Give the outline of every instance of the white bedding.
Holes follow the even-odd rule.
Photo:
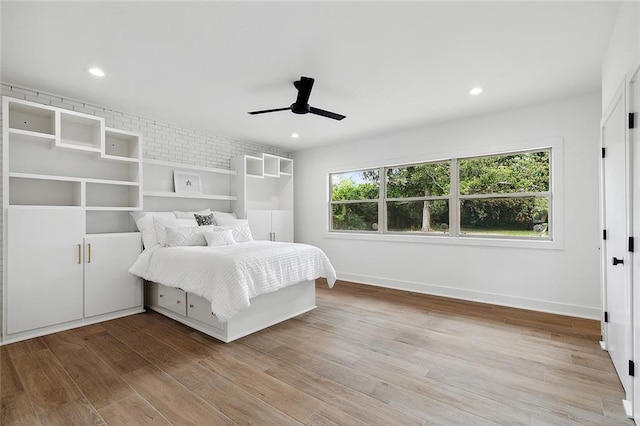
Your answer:
[[[255,241],[238,244],[213,247],[194,246],[184,247],[164,247],[156,246],[144,251],[130,269],[130,273],[160,284],[181,289],[205,298],[211,302],[213,311],[219,320],[224,321],[250,306],[250,299],[261,294],[272,292],[284,287],[323,276],[327,279],[330,288],[335,283],[336,273],[328,258],[319,248],[305,244],[262,241]]]

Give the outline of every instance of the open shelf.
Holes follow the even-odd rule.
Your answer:
[[[280,157],[279,161],[280,171],[280,175],[284,175],[291,176],[293,175],[293,161],[292,159],[284,158]]]
[[[245,173],[247,176],[258,177],[264,177],[264,162],[262,158],[257,157],[245,156]]]
[[[104,141],[105,134],[104,119],[84,114],[77,113],[69,111],[60,111],[60,139],[57,146],[66,148],[82,150],[94,152],[101,152]]]
[[[31,176],[18,174],[11,174],[9,178],[9,205],[52,206],[73,206],[80,207],[82,204],[82,184],[79,180],[75,180],[62,178],[39,176],[35,175]]]
[[[104,149],[101,156],[106,159],[128,162],[139,162],[141,149],[139,136],[133,133],[112,129],[105,129],[105,140]]]
[[[280,162],[279,157],[267,154],[263,154],[263,168],[264,166],[263,174],[264,176],[275,177],[280,177]]]
[[[33,134],[43,134],[52,136],[56,136],[55,115],[55,109],[33,104],[29,102],[16,100],[9,100],[9,129],[26,131]]]
[[[86,181],[86,209],[116,209],[114,210],[137,208],[141,207],[140,198],[140,189],[138,185],[122,184],[118,184],[110,182],[106,182]]]

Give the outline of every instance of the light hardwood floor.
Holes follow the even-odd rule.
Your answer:
[[[227,345],[155,313],[146,313],[1,347],[1,425],[76,424],[184,424],[207,425],[243,424],[432,425],[633,425],[625,416],[620,402],[624,395],[607,353],[599,349],[599,323],[593,321],[493,306],[340,282],[330,291],[321,280],[317,285],[318,309]]]

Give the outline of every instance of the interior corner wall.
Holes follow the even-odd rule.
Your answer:
[[[600,240],[599,221],[599,126],[601,101],[599,92],[562,100],[494,113],[436,125],[295,152],[293,156],[296,164],[295,187],[295,234],[297,242],[313,244],[323,249],[335,266],[339,278],[374,285],[589,318],[599,318],[601,305],[599,285]],[[554,201],[564,203],[564,243],[562,249],[518,248],[453,244],[346,239],[331,238],[328,234],[328,173],[352,169],[355,164],[381,165],[399,164],[396,159],[412,158],[415,162],[447,158],[447,154],[471,150],[488,153],[495,152],[496,147],[524,141],[548,139],[554,137],[563,138],[564,160],[563,169],[564,199]]]
[[[630,71],[632,67],[640,63],[640,2],[622,2],[604,54],[602,65],[602,111],[605,111],[626,75]]]
[[[182,127],[88,103],[5,83],[0,83],[3,95],[89,114],[105,118],[106,126],[122,130],[127,130],[141,134],[143,142],[143,158],[161,160],[210,167],[229,169],[231,158],[243,154],[258,155],[264,152],[285,157],[289,155],[279,149],[266,145],[237,139]],[[4,276],[2,263],[4,246],[3,236],[0,231],[0,276]],[[2,289],[0,285],[0,326],[2,319]],[[0,148],[0,174],[2,171],[2,152]],[[0,185],[0,205],[2,202],[2,185]],[[0,211],[0,220],[4,220],[4,211]],[[2,122],[2,112],[0,107],[0,126]]]

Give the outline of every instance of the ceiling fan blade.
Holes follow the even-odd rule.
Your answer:
[[[295,104],[304,107],[308,104],[308,100],[314,83],[314,79],[312,78],[302,76],[298,82],[294,83],[295,86],[298,90],[298,95]]]
[[[283,107],[285,108],[280,108],[265,110],[255,111],[249,112],[247,113],[253,115],[260,114],[274,112],[282,111],[291,109],[291,107]]]
[[[310,107],[309,112],[313,114],[322,116],[330,118],[337,120],[341,120],[345,118],[346,116],[328,111],[313,107]]]

